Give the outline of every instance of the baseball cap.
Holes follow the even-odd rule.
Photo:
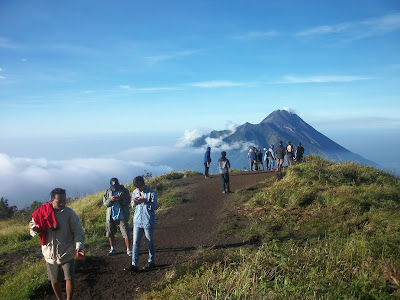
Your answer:
[[[113,188],[117,188],[119,186],[119,182],[117,178],[111,178],[110,183],[110,187]]]

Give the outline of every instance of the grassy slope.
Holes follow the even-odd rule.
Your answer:
[[[400,180],[384,172],[352,163],[332,163],[317,157],[309,157],[306,163],[287,169],[280,180],[266,181],[254,192],[246,191],[238,198],[239,212],[237,218],[230,228],[232,232],[244,218],[248,223],[237,232],[250,239],[259,241],[258,245],[237,250],[211,251],[202,251],[197,262],[192,266],[171,272],[166,283],[158,290],[142,295],[146,299],[259,299],[266,296],[271,299],[392,299],[391,294],[396,292],[387,279],[391,270],[382,266],[383,259],[400,267]]]
[[[29,219],[18,219],[0,222],[0,263],[0,299],[27,299],[38,288],[42,285],[47,283],[47,276],[45,268],[45,263],[40,253],[40,242],[38,236],[30,238],[28,226]],[[105,220],[105,208],[102,202],[103,191],[99,193],[90,195],[68,204],[79,216],[85,232],[85,243],[87,256],[98,250],[97,247],[102,247],[106,241],[104,228]],[[174,180],[197,174],[196,172],[187,171],[185,172],[173,172],[154,178],[148,179],[147,184],[158,192],[160,211],[172,206],[180,201],[180,194],[182,191],[178,189],[171,189],[175,185]],[[134,189],[132,183],[126,186],[131,193]]]
[[[400,180],[376,169],[351,163],[332,163],[317,157],[310,157],[307,162],[287,169],[279,180],[266,181],[255,190],[243,192],[236,196],[238,215],[223,227],[226,232],[239,234],[251,240],[258,241],[258,245],[234,250],[199,250],[197,261],[192,264],[172,270],[167,274],[165,281],[158,289],[142,295],[146,299],[259,299],[266,295],[271,299],[390,299],[395,290],[387,279],[390,266],[382,267],[383,260],[400,267]],[[46,278],[43,261],[24,256],[29,269],[24,273],[20,268],[12,268],[12,275],[0,274],[0,298],[6,298],[7,289],[19,299],[25,298],[38,286],[46,282]],[[101,201],[102,193],[88,196],[70,205],[83,220],[89,254],[98,245],[104,243],[104,208]],[[0,229],[0,254],[28,251],[32,247],[39,247],[39,239],[29,239],[26,224],[1,223]],[[149,185],[156,188],[165,206],[179,202],[179,194],[172,194],[169,189],[174,179],[185,176],[178,173],[171,173],[150,180]],[[0,267],[4,267],[7,261],[0,261]]]

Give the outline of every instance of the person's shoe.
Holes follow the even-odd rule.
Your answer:
[[[227,192],[225,190],[221,193],[225,194]]]
[[[233,193],[229,190],[227,190],[226,193]]]
[[[123,269],[126,271],[131,272],[138,272],[138,268],[136,266],[132,265],[129,266]]]
[[[109,251],[108,255],[111,256],[118,254],[116,253],[118,252],[114,249],[113,249]]]
[[[144,268],[142,268],[144,269],[142,270],[149,271],[155,268],[155,264],[151,262],[148,262]]]
[[[127,249],[127,255],[131,257],[132,255],[132,250],[131,249]]]

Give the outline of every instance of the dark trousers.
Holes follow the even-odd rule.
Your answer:
[[[223,191],[228,191],[230,190],[229,185],[229,173],[221,173],[220,175],[221,183]]]
[[[204,163],[205,169],[205,176],[208,177],[209,177],[209,166],[207,166],[207,163]]]

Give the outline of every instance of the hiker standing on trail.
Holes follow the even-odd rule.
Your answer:
[[[263,155],[260,148],[259,150],[258,148],[257,156],[258,170],[262,171],[264,170],[263,161]]]
[[[293,163],[294,155],[294,148],[291,142],[289,140],[288,145],[286,148],[288,164],[288,166],[292,166],[294,162]]]
[[[271,170],[275,169],[275,165],[276,157],[274,149],[274,145],[270,145],[270,148],[268,150],[267,155],[269,159],[269,164],[268,169]]]
[[[209,177],[209,169],[211,161],[211,148],[209,147],[207,147],[204,156],[205,175],[205,178],[208,179]]]
[[[250,153],[250,171],[255,171],[257,168],[257,150],[254,146],[252,150]]]
[[[270,169],[269,168],[269,161],[268,150],[269,149],[265,148],[263,149],[265,153],[264,154],[264,159],[266,167],[266,170]]]
[[[248,154],[249,166],[249,168],[250,166],[249,171],[252,171],[252,163],[251,156],[252,148],[250,148]]]
[[[68,300],[73,298],[75,271],[75,257],[84,258],[84,233],[77,215],[72,209],[66,206],[66,190],[59,188],[54,188],[50,194],[51,197],[50,202],[39,207],[32,215],[32,219],[29,224],[31,236],[39,234],[42,246],[41,247],[46,263],[48,278],[51,282],[52,287],[57,299],[62,299],[61,281],[63,281],[62,270],[64,274],[64,278],[66,282],[66,295]]]
[[[133,229],[133,247],[132,264],[124,270],[137,272],[141,238],[144,232],[149,252],[148,262],[143,269],[149,271],[155,267],[155,249],[154,240],[155,218],[155,212],[158,208],[157,195],[155,191],[147,186],[146,187],[144,179],[142,176],[138,176],[133,179],[133,184],[136,188],[132,194],[132,208],[135,209],[133,221],[134,226]]]
[[[221,152],[221,157],[218,161],[219,170],[220,174],[221,183],[223,191],[223,193],[230,193],[229,180],[229,173],[230,163],[228,159],[226,157],[226,152],[224,151]]]
[[[120,184],[117,178],[111,178],[110,183],[110,188],[106,190],[103,196],[103,204],[107,207],[106,214],[106,236],[109,238],[110,250],[108,255],[112,256],[117,254],[115,247],[115,235],[117,231],[117,226],[118,226],[125,241],[126,249],[128,256],[132,256],[130,232],[128,223],[130,216],[129,208],[130,200],[130,193],[124,186]]]
[[[295,156],[295,160],[297,163],[301,163],[303,160],[304,149],[301,144],[302,143],[299,143],[296,149]]]
[[[281,171],[281,170],[283,166],[284,159],[286,152],[286,151],[282,144],[284,143],[281,141],[280,140],[279,144],[276,149],[277,165],[277,171]]]

